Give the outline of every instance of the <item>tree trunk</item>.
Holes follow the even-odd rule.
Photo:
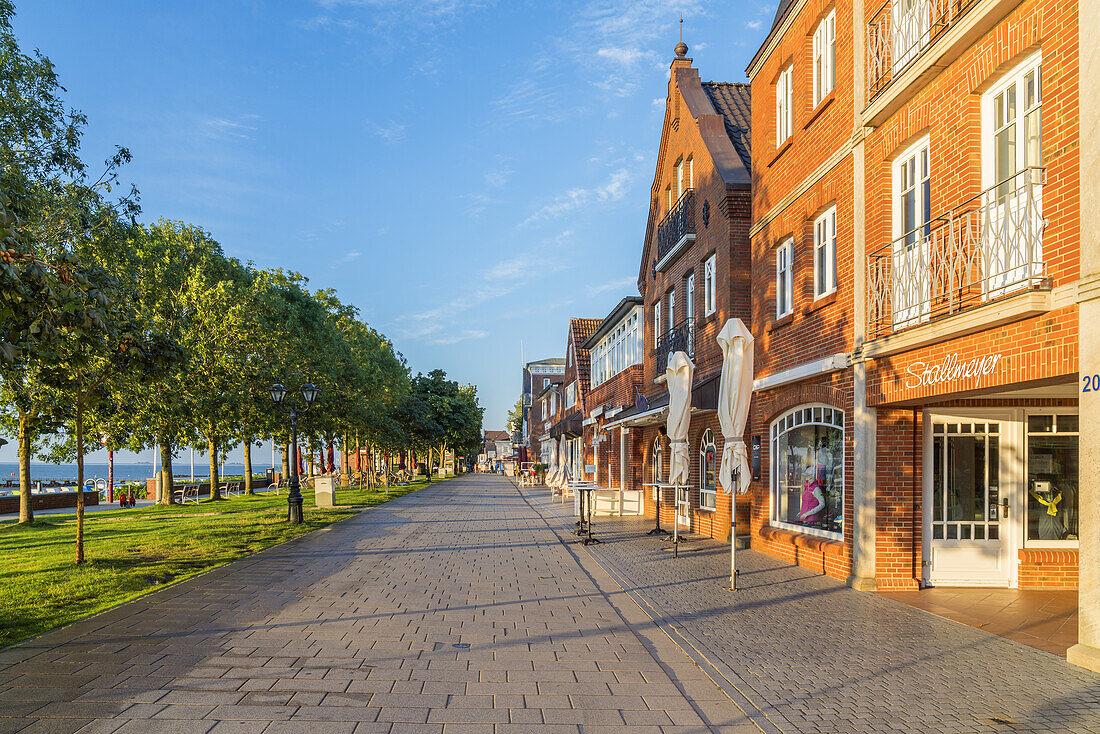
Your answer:
[[[19,523],[33,523],[32,491],[30,469],[31,447],[29,437],[30,431],[30,417],[20,410],[18,428],[18,449],[20,492]]]
[[[172,448],[170,444],[165,438],[159,441],[161,456],[161,488],[162,494],[160,498],[160,504],[166,505],[171,504],[174,490],[173,479],[173,468],[172,464],[173,454]]]
[[[251,437],[247,437],[243,444],[244,476],[244,484],[246,495],[254,495],[255,493],[253,486],[251,453]]]
[[[210,489],[210,496],[212,500],[220,500],[221,498],[219,483],[218,452],[217,444],[214,438],[208,438],[208,452],[210,468],[210,479],[209,483]]]
[[[85,562],[84,547],[84,523],[85,503],[83,487],[84,475],[83,448],[83,410],[78,400],[76,408],[76,424],[75,428],[76,442],[77,476],[77,520],[75,565],[81,565]]]
[[[288,440],[281,448],[282,455],[281,458],[281,479],[285,480],[289,480],[291,474],[290,461],[290,444]]]
[[[433,450],[429,447],[427,451],[425,471],[427,478],[428,483],[431,484],[432,464],[432,456]]]

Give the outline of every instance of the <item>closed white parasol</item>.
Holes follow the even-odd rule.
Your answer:
[[[569,454],[566,435],[562,435],[559,444],[559,484],[564,488],[568,483],[572,474],[570,465]]]
[[[751,468],[744,438],[753,383],[754,338],[742,321],[737,318],[730,318],[716,337],[723,354],[717,411],[724,439],[723,451],[718,480],[731,499],[731,588],[736,590],[735,552],[736,548],[736,499],[733,495],[734,489],[739,493],[747,492],[751,479]]]
[[[667,483],[674,485],[687,485],[689,478],[689,453],[687,443],[690,419],[691,385],[695,366],[685,352],[677,351],[670,356],[666,370],[666,378],[670,399],[666,427],[671,446],[671,458]]]
[[[550,439],[550,449],[548,452],[548,467],[545,479],[545,484],[553,489],[557,489],[558,463],[558,458],[556,442]]]

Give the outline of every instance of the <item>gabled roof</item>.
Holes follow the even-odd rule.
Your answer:
[[[602,320],[597,318],[572,318],[570,322],[570,330],[569,339],[575,355],[577,376],[579,387],[578,403],[583,407],[584,396],[587,391],[590,373],[590,358],[589,351],[582,346],[599,327]]]
[[[751,88],[749,84],[721,82],[706,82],[701,85],[716,111],[723,116],[726,132],[747,170],[751,170],[751,137],[750,133],[751,107]]]
[[[485,439],[491,441],[501,441],[510,440],[511,436],[506,430],[485,430]]]

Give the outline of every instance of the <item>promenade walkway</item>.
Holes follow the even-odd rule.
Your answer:
[[[445,732],[585,732],[753,732],[774,730],[754,708],[749,717],[673,643],[588,555],[559,541],[559,534],[504,477],[478,475],[452,480],[394,500],[339,523],[0,652],[0,734],[8,732],[326,732]]]
[[[598,517],[592,527],[602,544],[573,548],[597,561],[718,684],[753,717],[763,715],[774,732],[897,732],[961,734],[971,732],[1100,732],[1100,676],[1073,666],[1055,655],[940,617],[880,595],[853,591],[839,582],[751,551],[738,551],[740,592],[729,592],[729,545],[696,536],[681,545],[679,558],[672,558],[671,544],[647,535],[653,519]],[[547,488],[523,488],[523,496],[565,537],[573,526],[572,503],[551,502]]]

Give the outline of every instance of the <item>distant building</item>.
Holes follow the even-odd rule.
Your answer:
[[[553,383],[561,383],[564,379],[566,359],[562,358],[549,358],[529,362],[524,365],[522,383],[522,424],[520,434],[521,460],[536,462],[540,460],[540,448],[538,444],[538,437],[543,432],[534,424],[540,424],[542,420],[535,402],[545,389]]]

